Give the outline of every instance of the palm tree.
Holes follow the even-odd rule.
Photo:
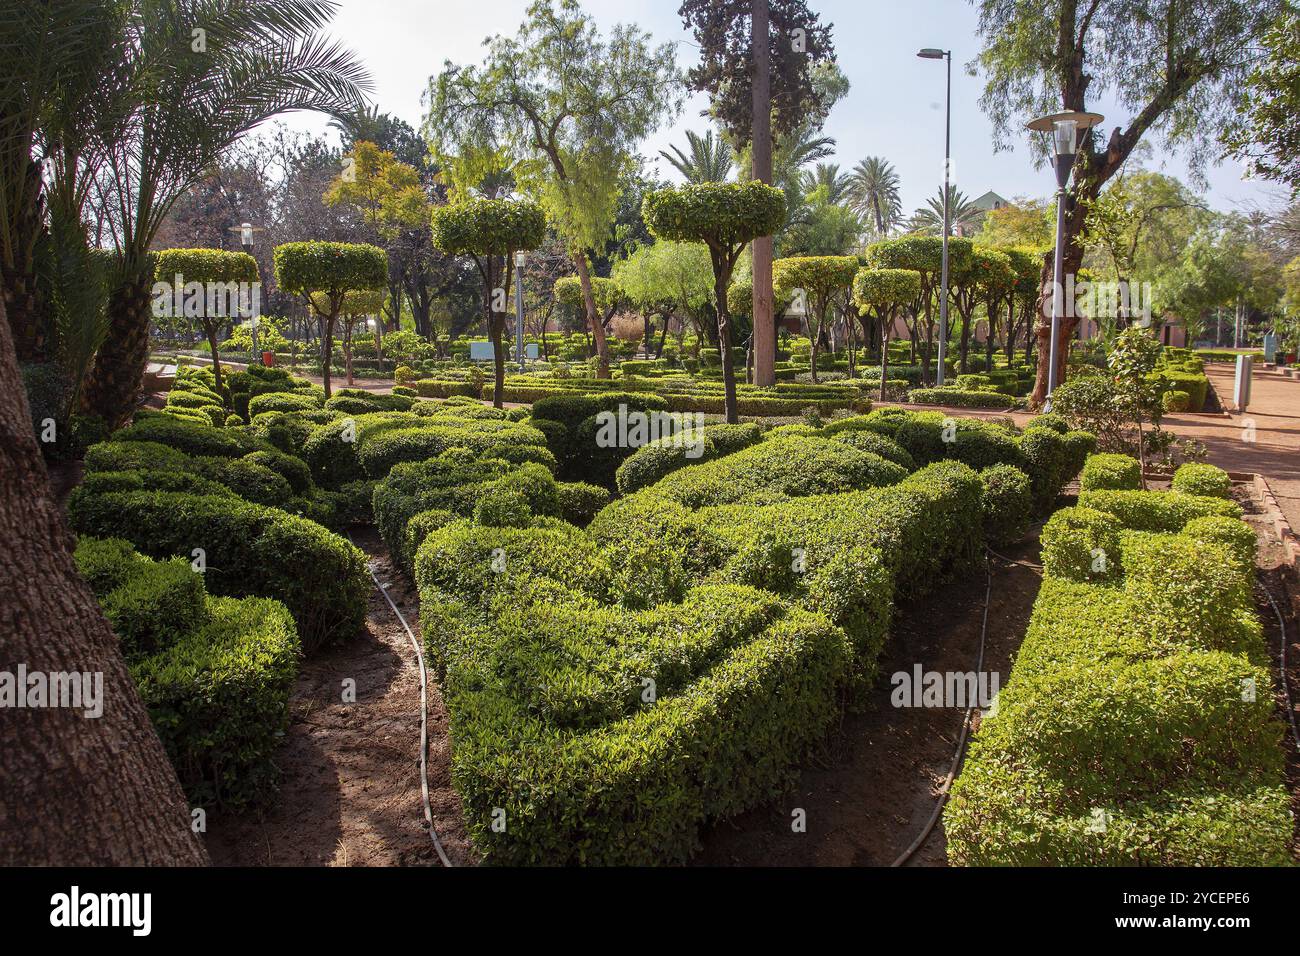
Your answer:
[[[815,135],[815,130],[809,126],[802,126],[795,131],[778,139],[773,155],[773,184],[780,188],[788,189],[798,185],[803,168],[808,165],[833,156],[836,142],[831,136]]]
[[[985,213],[953,185],[948,186],[950,234],[971,235],[980,228]],[[943,190],[941,188],[936,196],[927,200],[927,204],[915,211],[909,222],[909,230],[918,233],[935,235],[941,234],[944,212]]]
[[[820,188],[825,188],[825,198],[827,203],[838,205],[848,201],[850,181],[848,176],[840,173],[838,164],[828,163],[818,163],[813,171],[803,171],[801,184],[803,192],[810,193]]]
[[[714,130],[709,130],[702,136],[688,130],[686,134],[689,146],[689,156],[676,146],[670,147],[671,151],[660,151],[661,155],[684,176],[688,184],[697,184],[726,181],[732,170],[734,163],[732,150],[722,137],[715,135]]]
[[[869,157],[858,163],[849,175],[849,200],[857,212],[872,225],[877,236],[883,237],[896,227],[901,219],[900,179],[892,164],[881,157]]]
[[[121,258],[109,306],[109,333],[98,353],[85,396],[86,407],[115,426],[131,411],[147,354],[148,297],[151,284],[148,249],[175,201],[213,166],[225,150],[263,121],[290,110],[309,110],[347,116],[362,110],[362,91],[370,87],[367,73],[340,44],[328,41],[323,33],[337,6],[331,0],[131,0],[126,66],[115,88],[105,91],[107,108],[128,119],[103,150],[107,159],[96,177],[97,216],[107,222]]]

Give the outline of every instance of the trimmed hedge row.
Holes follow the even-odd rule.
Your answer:
[[[1059,512],[1043,531],[1045,579],[1010,680],[981,724],[944,814],[950,862],[967,865],[1289,865],[1292,823],[1266,649],[1251,599],[1254,533],[1222,507],[1229,503],[1171,492],[1093,491],[1083,495],[1109,512],[1082,507]],[[1107,572],[1099,576],[1089,555],[1094,546],[1110,553]]]
[[[168,491],[101,492],[81,487],[72,494],[68,508],[70,524],[78,534],[126,540],[149,556],[195,558],[194,549],[203,549],[206,566],[204,581],[210,593],[236,597],[260,596],[279,599],[293,615],[305,651],[309,654],[331,641],[354,638],[363,625],[370,585],[363,552],[313,521],[233,498]]]
[[[237,809],[265,797],[279,778],[273,755],[287,722],[290,688],[297,673],[300,645],[292,617],[280,602],[259,597],[240,600],[206,596],[202,578],[183,558],[154,562],[138,554],[126,540],[83,538],[74,557],[121,640],[128,667],[191,804]]]
[[[732,814],[776,793],[793,778],[798,761],[835,721],[842,687],[871,675],[897,595],[918,595],[977,556],[982,540],[984,482],[960,462],[940,462],[910,477],[899,466],[830,439],[790,435],[765,441],[705,464],[690,466],[602,510],[585,533],[548,517],[496,528],[458,518],[446,510],[421,512],[407,529],[427,521],[415,560],[426,646],[441,675],[452,724],[454,777],[476,845],[492,862],[637,864],[679,861],[691,853],[702,821]],[[690,477],[760,453],[750,468],[783,483],[786,495],[755,494],[758,504],[714,503],[737,498],[716,476]],[[694,511],[663,491],[672,482],[710,491],[688,499],[712,506]],[[793,480],[817,454],[828,461],[813,482]],[[888,469],[898,484],[846,493]],[[506,830],[492,827],[497,807],[505,811]],[[829,488],[843,493],[784,496]]]
[[[911,403],[918,404],[973,408],[983,408],[1006,409],[1014,407],[1018,402],[1015,397],[992,391],[976,391],[958,388],[916,388],[909,392],[908,399]]]

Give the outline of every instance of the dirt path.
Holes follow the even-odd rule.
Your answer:
[[[891,674],[921,665],[924,671],[975,671],[987,579],[981,567],[963,579],[946,584],[924,601],[900,608],[880,665],[880,678],[861,711],[849,713],[817,761],[810,761],[790,796],[715,825],[703,835],[703,848],[692,862],[702,865],[845,866],[889,866],[924,829],[953,759],[965,711],[951,708],[897,708],[891,705]],[[1025,632],[1041,578],[1034,569],[994,558],[984,671],[998,674],[1004,684]],[[940,822],[910,865],[945,865],[945,846]],[[1001,552],[1009,559],[1038,563],[1037,538]],[[807,832],[792,832],[792,811],[798,807],[806,811]]]
[[[303,663],[292,695],[290,725],[277,759],[283,775],[280,792],[266,810],[239,816],[210,815],[207,848],[216,865],[440,865],[424,825],[419,772],[419,674],[409,639],[381,595],[375,590],[371,596],[365,632],[349,643],[324,652]],[[459,798],[450,785],[447,717],[435,683],[429,683],[429,779],[431,803],[440,838],[453,863],[462,864],[470,857]],[[355,543],[373,557],[376,572],[412,627],[416,628],[418,602],[411,583],[393,569],[382,541],[372,529],[354,532]],[[344,679],[354,679],[356,703],[342,702]]]

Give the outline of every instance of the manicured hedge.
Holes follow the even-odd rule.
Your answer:
[[[943,388],[923,388],[913,389],[909,394],[908,399],[911,403],[918,404],[974,408],[986,408],[1005,409],[1013,407],[1018,403],[1016,398],[997,392],[974,391],[945,387]]]
[[[981,544],[981,480],[961,463],[942,462],[893,486],[843,494],[788,498],[760,507],[732,504],[694,512],[657,492],[665,482],[788,442],[809,441],[796,436],[762,443],[705,465],[693,466],[605,509],[585,533],[549,518],[518,527],[485,527],[435,511],[415,560],[426,646],[440,673],[452,724],[453,774],[476,845],[492,862],[634,864],[678,862],[693,850],[702,821],[735,813],[777,793],[792,780],[798,761],[835,721],[844,684],[868,677],[884,639],[895,594],[921,594],[944,574],[968,566]],[[850,480],[870,455],[818,438],[819,451],[842,456]],[[791,561],[794,547],[807,548],[806,566],[796,572]]]
[[[1096,491],[1084,495],[1103,505],[1125,500],[1119,520],[1082,507],[1056,516],[1043,533],[1045,576],[1025,641],[994,713],[985,714],[945,811],[949,861],[965,865],[1289,865],[1293,823],[1266,649],[1251,599],[1253,532],[1234,517],[1192,518],[1180,534],[1142,530],[1187,514],[1187,502],[1227,503],[1168,492]],[[1089,582],[1078,563],[1085,549],[1099,541],[1111,548],[1123,544],[1108,581]]]
[[[1189,462],[1180,466],[1174,474],[1171,485],[1174,491],[1192,495],[1221,498],[1228,498],[1231,487],[1231,480],[1226,471],[1205,463]]]
[[[161,558],[175,555],[190,560],[196,547],[204,549],[206,562],[205,584],[211,593],[235,597],[260,596],[281,600],[293,615],[304,648],[309,654],[328,642],[355,637],[363,625],[370,582],[362,552],[316,523],[281,511],[230,498],[162,491],[95,492],[79,488],[68,501],[71,527],[79,534],[126,539],[146,554]]]
[[[297,671],[300,646],[292,616],[279,601],[257,598],[238,600],[205,596],[203,580],[183,558],[154,562],[142,557],[124,539],[81,539],[75,555],[78,568],[90,584],[121,641],[131,674],[191,804],[237,809],[268,796],[279,776],[273,757],[287,722],[289,693]]]
[[[1241,509],[1236,503],[1222,499],[1185,494],[1173,494],[1126,490],[1081,491],[1079,505],[1112,514],[1126,527],[1138,530],[1177,532],[1192,519],[1209,516],[1241,518]]]
[[[1138,460],[1124,454],[1100,453],[1091,455],[1085,463],[1080,479],[1080,487],[1081,491],[1106,490],[1140,490],[1142,485],[1141,467]]]

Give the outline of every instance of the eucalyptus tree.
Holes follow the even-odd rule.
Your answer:
[[[995,147],[1006,148],[1032,117],[1064,111],[1087,111],[1096,98],[1111,100],[1127,119],[1082,132],[1076,153],[1063,232],[1063,274],[1077,274],[1085,251],[1079,240],[1089,205],[1147,135],[1156,134],[1167,148],[1180,147],[1194,171],[1216,157],[1219,136],[1247,105],[1247,80],[1261,53],[1262,43],[1286,6],[1284,0],[1068,0],[1048,5],[979,0],[982,51],[971,65],[988,78],[980,102],[993,125]],[[1050,321],[1040,320],[1035,331],[1039,339],[1037,379],[1032,401],[1043,402],[1048,380]],[[1063,341],[1070,341],[1079,317],[1065,316],[1059,328]],[[1046,261],[1039,286],[1050,296],[1054,264]],[[1048,142],[1037,136],[1030,139],[1036,158],[1047,158]],[[1063,381],[1069,349],[1061,349],[1056,381]]]
[[[600,377],[609,377],[609,352],[592,290],[588,254],[602,250],[616,220],[622,185],[635,164],[637,143],[680,110],[673,45],[650,46],[648,34],[631,25],[614,25],[605,39],[575,0],[533,0],[517,36],[490,38],[482,65],[460,66],[447,62],[442,72],[431,80],[424,132],[461,192],[476,185],[485,173],[508,165],[525,191],[536,195],[547,216],[570,243],[570,250],[585,302],[588,322],[597,345]]]

